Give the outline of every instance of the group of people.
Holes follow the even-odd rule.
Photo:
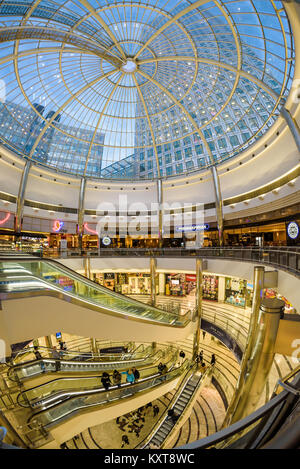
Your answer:
[[[135,437],[138,438],[142,429],[144,426],[147,416],[149,417],[153,411],[152,417],[154,418],[159,415],[160,409],[158,405],[150,402],[144,406],[140,407],[138,410],[129,413],[123,416],[116,419],[116,423],[121,431],[125,433],[122,436],[122,440],[121,449],[128,445],[130,445],[129,434],[135,434]]]
[[[205,371],[207,367],[204,360],[203,356],[204,352],[202,349],[199,354],[196,355],[195,360],[196,363],[198,368],[203,372]],[[216,362],[216,358],[215,354],[212,354],[210,363],[213,367],[214,366]]]
[[[132,384],[137,383],[140,377],[140,373],[134,366],[133,368],[121,373],[117,370],[116,369],[113,371],[112,378],[112,382],[110,376],[107,372],[103,372],[101,379],[102,384],[106,391],[107,390],[108,390],[111,385],[115,385],[119,387],[121,387],[122,377],[122,375],[126,375],[126,382]]]
[[[65,342],[61,341],[60,343],[59,341],[59,351],[55,345],[51,350],[51,356],[55,361],[55,372],[60,371],[61,367],[61,363],[60,361],[63,357],[64,353],[67,351],[67,347]],[[45,364],[43,360],[43,358],[38,348],[38,346],[34,346],[34,348],[33,352],[36,358],[36,360],[40,361],[40,366],[43,373],[46,371]]]

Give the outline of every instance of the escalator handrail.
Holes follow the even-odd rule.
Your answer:
[[[17,400],[20,406],[24,407],[23,406],[18,400],[29,392],[43,387],[51,384],[52,383],[60,381],[71,381],[82,380],[86,381],[91,380],[97,378],[101,379],[101,376],[97,375],[94,376],[82,377],[66,377],[56,378],[52,380],[40,384],[31,388],[26,389],[20,392],[17,397]],[[177,357],[177,353],[175,350],[173,354],[171,357],[166,363],[175,362]],[[145,368],[140,368],[139,371],[144,371],[152,368],[156,368],[156,365],[152,364],[154,365],[148,366],[143,367]],[[124,369],[129,368],[127,364],[124,368]],[[153,363],[158,360],[159,359],[154,359]],[[159,350],[158,352],[153,356],[158,355]],[[68,390],[63,391],[68,392]],[[28,402],[30,401],[29,399]]]
[[[64,274],[64,270],[76,279],[78,276],[79,281],[89,286],[94,288],[98,288],[105,293],[118,299],[126,300],[134,305],[135,304],[140,307],[145,308],[145,304],[136,300],[121,294],[113,291],[89,279],[73,270],[61,263],[57,261],[50,258],[34,258],[36,257],[30,259],[30,261],[39,262],[37,263],[43,262],[47,263],[52,264],[59,270],[61,270]],[[24,262],[24,258],[20,259],[20,261],[16,259],[9,258],[4,261],[14,262],[18,262],[22,261]],[[151,309],[160,313],[166,313],[166,312],[157,308],[150,306],[150,310]],[[171,313],[167,313],[171,316],[175,316],[173,317],[177,319],[177,315]],[[184,319],[187,315],[186,315],[181,317]],[[1,262],[3,261],[3,257],[0,261]],[[27,262],[26,258],[25,262]]]
[[[137,386],[143,382],[150,381],[159,377],[161,377],[160,372],[146,378],[141,378],[138,382],[133,384],[127,383],[122,384],[119,389],[123,389],[129,387],[133,390],[135,386]],[[46,412],[50,409],[46,410],[42,410],[37,412],[30,416],[28,420],[27,419],[27,424],[30,425],[30,422],[34,419],[39,415]],[[70,412],[50,423],[45,425],[45,427],[55,424],[56,421],[66,417],[66,415],[70,415],[80,409],[75,409]],[[185,363],[179,367],[171,370],[164,376],[168,376],[176,370],[180,370],[184,365]],[[98,392],[88,393],[91,395],[95,395],[103,393],[107,393],[108,391],[103,390]],[[101,404],[97,403],[87,406],[81,407],[81,409],[93,407]],[[65,400],[63,403],[59,403],[54,405],[51,409],[52,410],[66,402]],[[116,386],[109,387],[109,391],[112,391],[119,388]],[[78,396],[67,400],[70,401],[77,398]],[[178,377],[177,374],[174,379]]]

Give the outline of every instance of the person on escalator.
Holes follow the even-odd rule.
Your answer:
[[[61,367],[60,358],[59,352],[57,350],[55,346],[54,346],[52,350],[52,357],[55,361],[55,372],[60,371]]]
[[[104,372],[103,372],[101,380],[102,384],[106,391],[107,390],[108,390],[111,384],[110,377],[108,373]]]
[[[40,352],[39,351],[37,346],[34,346],[34,354],[36,358],[36,360],[40,361],[41,359],[40,366],[43,373],[45,372],[45,365],[43,361],[42,362],[42,357]]]
[[[116,370],[114,370],[113,373],[112,377],[113,381],[113,384],[119,386],[117,387],[121,387],[121,380],[122,378],[120,373]]]
[[[140,377],[140,374],[138,370],[134,367],[132,369],[133,375],[134,373],[135,382],[137,382]]]
[[[181,350],[179,354],[180,360],[180,367],[183,363],[185,358],[185,354],[184,351]]]
[[[126,372],[122,372],[122,374],[126,375],[126,382],[132,384],[134,384],[135,380],[135,377],[133,373],[132,369],[127,370]]]

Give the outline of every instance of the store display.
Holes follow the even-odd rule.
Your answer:
[[[247,285],[247,281],[242,279],[226,277],[225,282],[225,302],[236,306],[246,308]]]
[[[218,277],[216,276],[203,275],[203,299],[206,300],[214,301],[218,301]]]

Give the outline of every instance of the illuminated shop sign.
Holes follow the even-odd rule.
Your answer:
[[[194,225],[188,225],[176,227],[175,231],[176,230],[178,232],[186,232],[201,231],[205,231],[209,229],[209,224],[196,224],[198,225],[192,224]]]
[[[294,239],[298,238],[299,234],[299,225],[295,222],[290,222],[287,228],[287,232],[289,237],[294,240]]]
[[[55,220],[53,224],[52,230],[57,233],[60,232],[64,225],[64,222],[57,220]]]
[[[111,243],[111,237],[110,239],[107,235],[106,237],[103,237],[102,242],[103,245],[105,246],[109,246]]]
[[[9,213],[7,213],[5,217],[5,218],[0,221],[0,225],[4,225],[9,219],[11,214]]]

